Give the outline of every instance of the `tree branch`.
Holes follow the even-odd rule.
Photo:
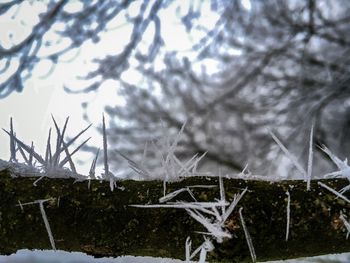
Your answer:
[[[193,247],[199,246],[203,241],[203,236],[194,231],[205,231],[202,225],[191,218],[183,209],[161,208],[138,208],[129,206],[133,204],[158,204],[163,190],[163,183],[159,181],[123,181],[118,184],[125,188],[110,192],[108,182],[91,181],[90,190],[88,188],[88,181],[75,183],[70,179],[52,179],[44,178],[33,187],[33,183],[37,178],[26,177],[11,178],[8,171],[1,171],[0,176],[0,254],[9,254],[23,248],[34,249],[52,249],[39,207],[35,204],[23,205],[37,200],[50,199],[45,205],[45,211],[57,249],[72,251],[80,251],[96,256],[144,255],[179,258],[185,258],[185,243],[187,236],[191,237]],[[306,183],[302,181],[286,181],[275,183],[264,181],[252,181],[224,179],[227,200],[232,201],[233,195],[248,186],[248,191],[239,202],[237,207],[224,223],[226,228],[234,238],[224,240],[222,244],[214,243],[215,249],[207,255],[210,261],[237,262],[250,262],[250,255],[238,212],[240,207],[244,207],[244,222],[249,231],[258,261],[292,258],[350,251],[343,222],[340,218],[341,211],[349,208],[349,204],[318,185],[317,181],[312,182],[310,191],[306,191]],[[168,185],[168,192],[192,185],[219,185],[217,178],[191,178]],[[199,200],[208,202],[220,197],[219,187],[214,188],[193,188],[193,193]],[[335,189],[339,189],[348,184],[346,180],[322,180],[323,183]],[[290,195],[290,213],[289,240],[285,241],[287,221],[287,190]],[[190,201],[189,197],[185,191],[177,196],[177,200]]]

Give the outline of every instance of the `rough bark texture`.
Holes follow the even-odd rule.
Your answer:
[[[147,209],[130,207],[129,204],[141,204],[158,203],[158,198],[162,196],[162,182],[156,181],[143,182],[133,181],[124,181],[119,183],[125,190],[116,189],[111,193],[108,182],[93,181],[89,191],[86,182],[73,183],[72,179],[43,179],[34,187],[33,182],[38,178],[11,178],[5,170],[0,175],[0,254],[10,254],[21,248],[36,249],[51,249],[50,243],[38,204],[24,206],[22,211],[18,204],[41,199],[54,198],[53,201],[45,203],[45,209],[58,250],[79,251],[96,256],[112,256],[129,255],[170,257],[183,259],[185,254],[184,249],[186,237],[191,236],[194,248],[203,242],[202,236],[193,231],[206,231],[203,227],[195,221],[183,209]],[[317,185],[317,181],[313,181],[311,191],[306,192],[306,182],[296,181],[287,181],[276,183],[260,181],[230,180],[224,179],[227,199],[247,186],[249,190],[238,205],[244,208],[243,212],[246,224],[252,238],[258,261],[292,258],[350,251],[350,241],[346,240],[346,231],[339,217],[341,209],[346,215],[350,205]],[[235,237],[220,244],[215,244],[215,250],[209,254],[210,261],[231,262],[250,262],[250,256],[237,208],[227,221],[227,227]],[[190,185],[200,184],[219,185],[216,178],[190,178],[180,182],[169,184],[169,191]],[[219,188],[212,189],[194,189],[195,195],[202,201],[210,201],[219,197]],[[285,242],[286,224],[287,190],[291,193],[291,219],[289,241]],[[344,180],[327,180],[323,182],[338,190],[349,183]],[[189,200],[187,193],[177,196],[177,200]]]

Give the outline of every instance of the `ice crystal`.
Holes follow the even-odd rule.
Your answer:
[[[242,224],[246,239],[251,256],[253,262],[255,263],[256,261],[256,256],[254,247],[248,230],[246,226],[242,212],[243,208],[241,207],[239,210],[239,212],[241,223]]]

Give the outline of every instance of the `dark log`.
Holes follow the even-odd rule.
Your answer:
[[[90,191],[87,181],[74,183],[74,179],[54,179],[42,178],[35,187],[33,183],[37,178],[23,177],[11,178],[7,171],[1,171],[0,176],[0,254],[11,254],[22,248],[35,249],[50,249],[51,246],[38,204],[23,206],[23,211],[18,204],[43,199],[54,198],[45,204],[45,209],[55,241],[57,249],[69,251],[81,251],[98,257],[128,255],[168,257],[184,259],[186,238],[190,235],[194,248],[203,242],[203,237],[194,231],[206,231],[203,226],[194,220],[182,209],[156,208],[150,209],[130,207],[131,204],[157,204],[163,190],[162,182],[158,181],[143,182],[126,180],[118,183],[125,189],[117,189],[110,191],[108,182],[92,181]],[[275,183],[263,181],[249,181],[234,179],[224,179],[227,199],[231,200],[234,194],[242,191],[247,186],[249,190],[237,206],[242,207],[246,224],[252,238],[258,261],[293,258],[350,251],[350,241],[346,240],[346,230],[339,216],[341,210],[346,215],[350,207],[348,203],[318,185],[318,181],[312,181],[311,191],[306,191],[306,183],[302,181],[286,181]],[[225,240],[220,244],[214,243],[216,249],[208,254],[209,260],[224,262],[251,262],[250,255],[242,226],[239,219],[238,209],[235,209],[227,221],[226,226],[233,235],[233,239]],[[168,185],[169,192],[189,185],[205,184],[218,185],[218,178],[190,178]],[[194,189],[194,194],[201,201],[209,201],[219,198],[219,187],[210,189]],[[285,241],[286,227],[287,189],[291,197],[291,216],[289,240]],[[347,185],[348,181],[342,179],[321,181],[337,190]],[[190,200],[187,193],[177,196],[177,200]]]

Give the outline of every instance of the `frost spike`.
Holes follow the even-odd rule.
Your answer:
[[[47,167],[51,166],[52,155],[51,152],[51,129],[50,127],[47,141],[45,157],[45,167]]]
[[[141,166],[143,166],[145,161],[146,161],[147,155],[148,146],[148,142],[146,141],[144,148],[143,154],[141,162]]]
[[[230,205],[226,211],[224,215],[223,213],[222,219],[222,222],[220,223],[224,224],[224,223],[230,215],[234,209],[237,205],[240,200],[244,195],[247,192],[248,188],[245,188],[243,192],[239,194],[235,194],[234,197],[234,198]]]
[[[71,157],[71,155],[68,150],[68,148],[64,141],[62,141],[63,143],[64,149],[67,156],[65,157],[68,158],[68,161],[70,165],[72,171],[77,174],[77,172],[73,161]]]
[[[178,143],[180,139],[182,134],[183,134],[185,126],[186,126],[186,121],[185,121],[182,126],[180,130],[176,136],[175,137],[173,142],[170,146],[168,150],[169,150],[169,153],[173,153],[175,150]]]
[[[32,140],[30,151],[29,153],[28,164],[31,165],[32,165],[33,157],[34,148],[34,144]]]
[[[104,167],[106,179],[108,177],[109,173],[108,161],[107,146],[107,138],[106,133],[105,118],[103,113],[102,118],[103,116],[102,122],[103,138],[103,142],[104,158]]]
[[[191,255],[190,254],[192,242],[190,238],[191,237],[187,237],[185,245],[185,253],[186,263],[189,263],[191,259]]]
[[[186,162],[184,165],[175,155],[173,157],[175,162],[180,166],[180,170],[178,172],[179,176],[184,176],[181,174],[185,173],[184,174],[190,175],[191,173],[187,167],[186,167],[188,162],[190,161]],[[192,161],[197,155],[196,153],[195,156],[194,156],[189,160]]]
[[[337,191],[330,187],[320,182],[318,182],[319,185],[331,192],[345,201],[349,203],[350,203],[350,200],[346,197]]]
[[[134,170],[137,174],[144,176],[144,178],[150,178],[150,172],[142,165],[143,164],[139,165],[128,157],[122,153],[118,150],[113,150],[116,152],[122,157],[128,161],[128,164],[130,168]]]
[[[220,226],[216,224],[210,223],[208,219],[201,214],[199,213],[195,210],[192,211],[191,209],[187,208],[185,209],[190,216],[200,223],[216,238],[217,242],[221,243],[219,242],[225,237],[230,238],[232,237],[231,234],[223,230]]]
[[[253,262],[255,263],[256,261],[256,256],[254,247],[248,230],[245,223],[242,213],[243,208],[241,207],[239,210],[239,212],[241,223],[242,224],[246,239],[251,256]]]
[[[286,231],[286,240],[287,242],[289,237],[290,221],[290,204],[291,198],[290,200],[290,195],[289,191],[286,192],[287,198],[287,213],[286,217],[287,215]]]
[[[53,116],[54,115],[51,115],[56,129],[57,136],[56,145],[56,149],[55,153],[53,157],[53,166],[57,166],[59,162],[60,153],[62,152],[61,150],[61,146],[64,139],[64,136],[66,128],[68,123],[69,117],[67,117],[63,128],[62,133],[61,133],[56,121]]]
[[[11,116],[10,121],[10,151],[11,155],[10,158],[10,162],[17,162],[16,155],[16,145],[14,132],[13,127],[13,121]]]
[[[348,239],[350,231],[350,223],[347,221],[345,216],[341,213],[340,214],[339,218],[342,220],[345,227],[347,231],[346,239]]]
[[[71,153],[69,155],[67,154],[66,158],[61,161],[59,165],[59,167],[63,167],[65,163],[68,163],[66,162],[70,160],[68,159],[72,159],[71,158],[76,152],[80,150],[80,148],[88,142],[91,138],[90,136],[88,139],[87,139],[82,143]],[[66,154],[68,150],[68,147],[66,147]]]
[[[72,144],[85,132],[90,128],[92,124],[91,124],[86,127],[86,128],[81,131],[73,138],[66,143],[65,142],[62,148],[60,148],[59,152],[55,153],[59,155],[62,152],[66,150],[66,148],[67,148]],[[62,136],[61,134],[61,138],[63,138]],[[63,139],[62,142],[63,144]],[[62,133],[63,135],[63,132]]]
[[[100,149],[99,147],[96,153],[95,157],[92,162],[89,173],[89,176],[94,179],[95,177],[95,171],[96,165],[100,150]]]
[[[313,143],[314,125],[315,124],[312,124],[311,131],[310,130],[309,147],[308,164],[307,169],[307,191],[310,191],[311,185],[312,170],[313,162],[313,147],[312,149]]]
[[[273,132],[269,131],[270,134],[274,140],[285,154],[292,162],[297,169],[304,177],[305,180],[306,178],[306,172],[304,169],[297,160],[297,158],[291,153],[289,151],[276,136]]]
[[[205,157],[203,156],[206,156],[207,152],[208,151],[204,152],[201,156],[197,158],[193,165],[193,173],[196,173],[197,168],[198,164],[201,160],[201,159]]]
[[[54,239],[52,233],[47,217],[43,204],[45,202],[44,200],[40,200],[39,204],[41,213],[45,226],[46,229],[49,237],[50,243],[52,247],[52,248],[55,252],[56,250]]]
[[[223,180],[221,173],[221,168],[219,171],[219,179],[220,195],[220,200],[225,203],[226,201],[225,196],[225,192]],[[221,208],[223,216],[224,215],[226,211],[225,210],[225,206],[222,206]]]
[[[33,150],[32,150],[31,149],[28,145],[24,144],[24,143],[9,132],[7,130],[3,129],[9,136],[15,140],[17,144],[19,144],[22,148],[24,150],[28,152],[29,154],[32,151],[32,155],[34,156],[34,157],[40,164],[45,165],[45,160],[37,153]]]
[[[200,263],[205,263],[206,259],[207,252],[205,248],[204,249],[204,245],[201,249],[200,253],[199,262]]]
[[[25,162],[29,165],[29,161],[24,152],[20,145],[18,145],[18,149],[20,152]]]
[[[183,192],[188,192],[190,196],[194,199],[195,203],[197,201],[194,196],[192,192],[189,188],[190,187],[184,187],[186,188],[182,188],[174,191],[160,198],[159,199],[159,203],[163,203],[168,201],[172,199],[179,194]]]

